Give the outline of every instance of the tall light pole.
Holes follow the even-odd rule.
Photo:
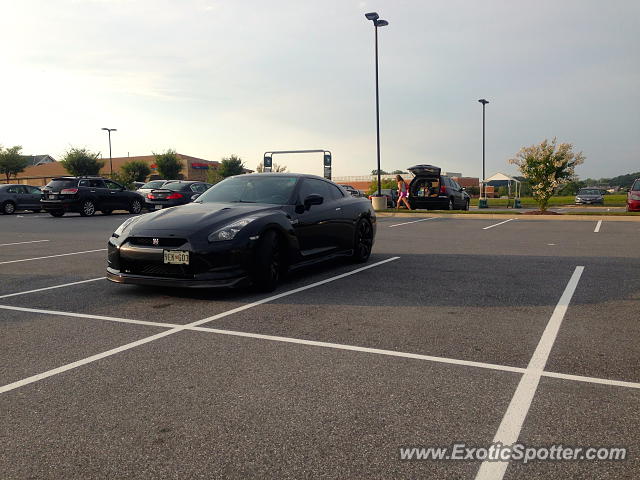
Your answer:
[[[110,174],[112,178],[113,176],[113,168],[112,161],[111,142],[111,132],[113,131],[117,131],[117,129],[113,128],[107,128],[105,127],[101,130],[106,130],[108,133],[109,144],[110,162]]]
[[[377,172],[378,196],[381,196],[381,173],[380,150],[380,139],[379,116],[379,91],[378,68],[378,27],[386,26],[389,23],[385,20],[379,19],[379,15],[375,12],[365,13],[365,17],[373,22],[375,33],[375,73],[376,95],[376,119],[377,141]]]
[[[485,106],[490,102],[485,99],[481,99],[477,100],[482,104],[482,185],[481,198],[479,200],[479,208],[488,208],[488,204],[486,196],[486,187],[484,182],[486,178],[485,165]],[[482,195],[483,191],[485,195]]]

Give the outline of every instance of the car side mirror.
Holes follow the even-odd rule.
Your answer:
[[[197,194],[195,194],[191,196],[191,200],[193,200],[197,199],[200,195],[198,192]]]
[[[462,192],[466,191],[466,188],[465,187],[461,187],[460,191],[464,191]]]
[[[311,194],[304,199],[304,204],[305,210],[309,210],[312,205],[319,205],[323,203],[323,198],[321,195],[315,194]]]

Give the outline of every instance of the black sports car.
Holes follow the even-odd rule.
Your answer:
[[[349,256],[354,262],[366,262],[370,256],[376,229],[376,217],[369,201],[351,196],[332,182],[312,175],[273,173],[261,173],[230,177],[210,188],[195,201],[186,205],[166,209],[127,219],[112,235],[108,243],[108,279],[115,282],[147,285],[185,287],[228,287],[252,283],[265,291],[273,290],[283,274],[292,269],[336,256]]]

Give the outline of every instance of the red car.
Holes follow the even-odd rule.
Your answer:
[[[627,211],[632,212],[636,211],[636,212],[640,211],[640,178],[635,180],[630,189],[627,196]]]

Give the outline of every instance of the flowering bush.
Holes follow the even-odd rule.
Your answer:
[[[529,181],[532,190],[532,194],[542,212],[546,210],[550,198],[558,187],[575,179],[575,167],[583,163],[585,158],[582,152],[574,153],[572,144],[564,143],[557,145],[556,137],[550,142],[546,139],[540,144],[522,148],[509,162],[518,166],[523,176]]]

